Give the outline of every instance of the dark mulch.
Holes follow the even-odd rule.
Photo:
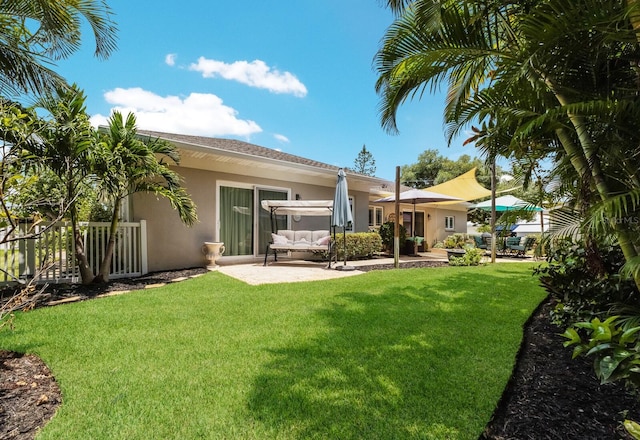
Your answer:
[[[571,351],[562,346],[561,330],[549,322],[550,303],[546,301],[539,307],[525,326],[524,339],[513,375],[494,414],[481,439],[486,440],[561,440],[578,439],[582,440],[631,439],[620,424],[626,417],[640,421],[640,398],[629,393],[621,384],[600,385],[594,375],[590,361],[585,359],[571,360]],[[0,351],[0,439],[34,439],[36,433],[54,414],[61,401],[60,391],[46,366],[37,357]],[[148,285],[171,281],[179,277],[205,273],[204,268],[157,273],[131,280],[115,280],[104,286],[51,286],[47,291],[46,301],[75,296],[88,299],[109,291],[141,289]],[[403,268],[438,264],[415,261],[402,266]],[[388,269],[390,265],[361,267],[364,270]]]

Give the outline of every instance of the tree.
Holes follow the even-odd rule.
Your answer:
[[[173,164],[179,164],[179,156],[177,148],[173,144],[157,139],[141,139],[137,134],[136,119],[134,113],[129,113],[125,120],[120,112],[114,112],[109,121],[108,131],[100,134],[94,158],[93,166],[100,180],[100,186],[113,209],[107,247],[97,275],[94,282],[108,282],[112,256],[115,244],[122,203],[128,196],[137,192],[150,192],[168,199],[173,208],[177,210],[181,220],[189,226],[197,221],[196,208],[189,196],[181,185],[181,177],[170,169],[168,160]]]
[[[0,95],[7,96],[23,93],[51,93],[65,85],[64,80],[47,66],[56,60],[65,59],[80,48],[83,20],[88,23],[94,35],[96,44],[95,56],[106,59],[116,48],[116,27],[111,18],[112,12],[104,0],[55,0],[0,0],[0,78]]]
[[[37,115],[31,109],[27,109],[15,102],[0,98],[0,136],[1,140],[0,163],[0,226],[4,229],[4,233],[0,238],[0,244],[12,240],[12,234],[15,230],[20,216],[10,198],[19,196],[24,181],[29,180],[28,173],[30,165],[36,157],[32,152],[40,136]]]
[[[462,155],[456,160],[449,159],[439,154],[438,150],[432,149],[428,149],[419,155],[417,163],[401,166],[401,182],[405,185],[412,187],[421,189],[448,181],[470,170],[475,167],[478,169],[478,181],[486,187],[490,187],[490,179],[489,170],[483,161],[475,157],[473,159],[468,155]]]
[[[363,145],[362,149],[359,153],[354,162],[354,171],[361,174],[369,176],[374,176],[376,171],[375,160],[373,157],[372,153],[367,150],[365,145]]]
[[[403,165],[401,168],[401,182],[405,185],[417,188],[424,188],[435,184],[438,174],[443,167],[445,159],[437,150],[431,149],[427,149],[419,155],[417,164]]]
[[[91,177],[92,161],[91,155],[95,145],[95,138],[84,103],[85,99],[84,93],[74,85],[69,88],[59,88],[56,94],[48,94],[40,98],[37,105],[50,113],[51,118],[43,122],[41,133],[42,144],[37,147],[36,156],[42,159],[41,166],[45,166],[56,175],[60,183],[64,188],[64,202],[70,219],[74,242],[74,251],[83,284],[87,284],[93,281],[94,275],[85,252],[85,246],[83,237],[79,227],[78,208],[78,201],[83,186],[88,184]]]
[[[506,135],[510,141],[498,143],[500,149],[497,153],[506,157],[552,158],[557,163],[570,163],[572,168],[559,177],[566,182],[576,182],[581,189],[580,201],[588,210],[598,213],[599,221],[592,221],[590,227],[600,234],[611,233],[615,236],[634,275],[636,285],[640,286],[640,233],[637,223],[616,221],[625,218],[637,218],[640,204],[640,104],[638,97],[640,78],[635,66],[640,59],[638,24],[640,6],[637,2],[617,0],[545,1],[538,0],[518,1],[495,0],[467,1],[388,1],[398,16],[385,36],[376,58],[377,69],[380,74],[376,87],[381,96],[382,125],[391,131],[397,131],[395,114],[404,100],[421,95],[426,88],[448,83],[447,105],[444,112],[449,140],[473,121],[500,121],[500,135]]]

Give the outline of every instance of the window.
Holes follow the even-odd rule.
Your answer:
[[[445,216],[445,230],[448,231],[453,231],[455,228],[455,217],[451,216]]]
[[[369,208],[369,229],[378,229],[382,225],[384,216],[383,213],[383,207],[371,206]]]

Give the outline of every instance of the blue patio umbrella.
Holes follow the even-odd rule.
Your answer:
[[[345,171],[341,168],[338,172],[336,187],[333,204],[333,210],[331,224],[334,229],[334,240],[335,238],[335,227],[343,227],[344,243],[344,264],[345,268],[347,263],[346,247],[346,230],[353,222],[353,218],[349,201],[348,192],[348,187]]]

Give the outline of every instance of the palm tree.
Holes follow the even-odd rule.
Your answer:
[[[51,93],[65,84],[63,79],[51,69],[52,63],[58,60],[66,58],[79,49],[81,42],[81,28],[84,21],[89,24],[95,39],[95,55],[100,58],[107,58],[116,48],[116,27],[112,19],[112,11],[104,0],[0,0],[0,94],[5,96],[35,92],[36,94]]]
[[[381,98],[382,125],[390,131],[397,131],[395,114],[402,103],[444,83],[449,85],[445,113],[450,139],[470,122],[493,120],[510,126],[512,138],[503,154],[514,155],[521,153],[523,145],[533,145],[539,157],[552,156],[557,160],[568,160],[576,171],[566,178],[582,180],[609,209],[607,215],[637,216],[639,204],[634,196],[640,187],[639,156],[640,106],[637,97],[640,81],[635,67],[640,59],[640,49],[634,23],[629,20],[638,17],[639,6],[635,1],[609,0],[587,0],[575,1],[438,0],[390,1],[389,6],[399,15],[385,36],[375,60],[380,76],[376,86]],[[638,226],[631,223],[612,222],[610,230],[616,236],[628,265],[637,261],[640,242]],[[640,276],[635,275],[636,284],[640,287]]]
[[[43,122],[43,127],[40,133],[42,143],[39,150],[34,152],[36,156],[40,158],[42,164],[54,172],[65,189],[65,200],[73,234],[74,251],[83,284],[87,284],[93,281],[94,275],[85,252],[84,240],[79,225],[77,204],[81,186],[87,184],[91,169],[91,153],[95,144],[94,130],[91,126],[85,107],[85,97],[82,91],[74,85],[69,88],[59,89],[55,95],[49,94],[39,99],[37,105],[50,113],[51,119]]]
[[[183,223],[190,226],[197,221],[196,208],[181,183],[181,177],[169,168],[169,162],[165,162],[165,157],[173,164],[179,164],[179,153],[173,144],[157,139],[142,139],[137,134],[136,119],[134,113],[129,113],[125,120],[120,112],[114,112],[109,121],[108,132],[99,134],[100,141],[94,158],[94,168],[99,177],[102,189],[113,208],[108,243],[99,271],[94,282],[104,282],[108,281],[112,256],[115,244],[122,203],[129,195],[139,192],[150,192],[168,199],[172,206],[176,210]]]

